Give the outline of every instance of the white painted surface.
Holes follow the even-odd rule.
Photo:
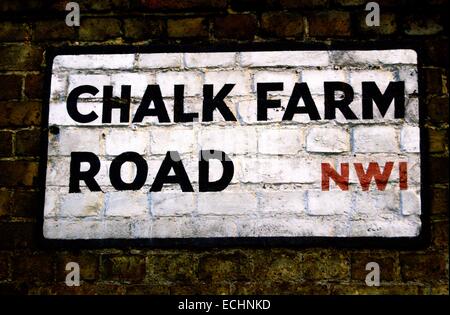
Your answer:
[[[416,236],[421,229],[419,121],[417,99],[417,55],[411,50],[385,51],[292,51],[262,52],[130,54],[120,55],[63,55],[55,57],[51,87],[49,124],[60,127],[59,135],[49,135],[44,231],[45,238],[64,239],[225,237],[318,236],[340,237],[371,236],[389,237]],[[295,82],[307,82],[320,115],[324,116],[323,81],[342,81],[352,85],[356,97],[350,106],[357,116],[358,120],[347,120],[338,112],[336,119],[311,121],[306,114],[295,115],[292,121],[281,120]],[[147,85],[159,83],[171,123],[161,123],[150,117],[137,124],[119,122],[119,111],[113,110],[112,124],[101,124],[103,85],[113,85],[115,96],[120,96],[120,85],[131,85],[132,101],[130,115],[132,119]],[[374,108],[374,119],[361,120],[361,81],[374,80],[383,92],[388,82],[405,79],[406,91],[406,119],[394,119],[392,107],[384,118]],[[234,178],[223,192],[198,192],[197,152],[201,149],[225,150],[234,163]],[[134,151],[143,155],[150,168],[146,183],[139,191],[116,191],[109,182],[109,165],[114,157],[124,151]],[[91,192],[82,184],[82,193],[68,193],[70,154],[74,151],[89,151],[99,155],[102,168],[96,178],[103,192]],[[178,150],[195,192],[182,192],[178,185],[165,185],[161,192],[149,192],[152,183],[167,150]],[[202,122],[202,104],[203,84],[214,84],[215,95],[225,83],[237,84],[224,101],[237,118],[237,122],[226,122],[216,111],[213,122]],[[394,167],[385,191],[379,191],[373,182],[368,191],[362,191],[352,163],[379,162],[381,169],[386,161],[394,161]],[[92,84],[100,90],[95,97],[85,94],[80,102],[80,111],[87,113],[94,110],[100,117],[89,124],[80,124],[70,119],[66,109],[67,95],[73,88],[83,84]],[[282,109],[268,109],[268,121],[257,121],[256,86],[258,82],[283,82],[285,90],[268,93],[270,99],[281,99]],[[330,191],[321,191],[321,163],[329,163],[339,172],[341,162],[350,164],[350,188],[344,192],[330,179]],[[199,120],[189,123],[173,123],[173,84],[185,84],[185,112],[199,112]],[[400,190],[398,183],[398,162],[408,162],[408,190]],[[123,165],[124,180],[131,180],[135,174],[133,167]],[[221,175],[220,163],[211,163],[211,180]]]

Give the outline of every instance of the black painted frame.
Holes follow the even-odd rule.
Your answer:
[[[39,169],[39,213],[37,223],[36,236],[38,246],[45,249],[115,248],[179,248],[246,247],[266,248],[270,247],[299,248],[316,247],[327,248],[331,247],[369,249],[374,248],[400,250],[405,249],[425,249],[430,243],[431,238],[430,215],[430,205],[428,191],[428,178],[426,170],[429,160],[427,131],[424,125],[426,114],[424,106],[425,88],[423,80],[422,67],[423,53],[421,47],[416,43],[409,41],[384,41],[353,43],[336,41],[329,44],[321,43],[280,42],[262,43],[191,44],[193,45],[161,44],[150,46],[92,46],[50,47],[46,49],[46,67],[43,98],[42,118],[41,149]],[[382,50],[385,49],[412,49],[416,51],[418,58],[419,111],[421,172],[421,233],[415,237],[239,237],[205,238],[111,239],[68,240],[48,239],[44,238],[43,233],[45,191],[49,126],[48,121],[50,94],[51,72],[54,58],[59,55],[144,53],[191,52],[223,52],[248,51],[314,50]]]

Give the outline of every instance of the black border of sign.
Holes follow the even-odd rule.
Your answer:
[[[426,113],[424,107],[425,87],[422,81],[422,65],[423,55],[422,48],[416,43],[408,41],[378,41],[359,43],[335,42],[328,44],[318,43],[280,42],[266,43],[187,44],[161,44],[150,46],[92,46],[50,47],[46,49],[46,65],[42,114],[41,151],[39,169],[39,186],[40,190],[38,224],[36,239],[39,246],[45,249],[59,248],[70,249],[115,247],[114,248],[186,248],[235,247],[280,247],[297,248],[322,247],[370,249],[374,248],[400,250],[405,249],[422,249],[427,247],[431,242],[429,204],[427,166],[429,162],[428,139],[424,123]],[[226,52],[243,51],[320,50],[385,50],[388,49],[411,49],[416,51],[418,57],[417,70],[418,68],[419,107],[421,187],[421,220],[422,224],[420,234],[415,237],[243,237],[197,238],[119,239],[78,239],[74,240],[46,239],[43,234],[46,173],[47,164],[48,128],[51,74],[54,57],[58,55],[107,54],[181,52]]]

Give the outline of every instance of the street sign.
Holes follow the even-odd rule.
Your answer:
[[[124,239],[274,237],[380,237],[385,238],[418,236],[421,229],[421,209],[420,140],[417,65],[417,56],[414,50],[396,49],[392,50],[314,50],[142,53],[58,55],[53,59],[48,121],[49,126],[44,218],[44,237],[50,239]]]

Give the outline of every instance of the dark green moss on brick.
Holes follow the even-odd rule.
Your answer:
[[[202,18],[184,18],[182,19],[169,19],[167,23],[168,23],[168,36],[172,38],[181,38],[202,37],[208,37],[208,23],[206,19]]]
[[[347,280],[350,276],[350,264],[348,256],[344,253],[338,250],[331,251],[323,250],[317,251],[309,251],[303,255],[304,278],[308,280],[312,280],[327,279],[336,281]]]
[[[0,59],[0,70],[16,70],[20,71],[33,70],[40,70],[43,62],[43,51],[40,47],[32,46],[28,44],[17,44],[13,45],[0,46],[0,56],[3,56]]]
[[[143,280],[145,276],[146,271],[145,256],[125,256],[107,255],[101,256],[103,275],[102,274],[103,279],[108,280],[138,282]]]
[[[149,255],[147,256],[148,262],[148,281],[155,283],[166,283],[170,282],[179,283],[177,282],[191,283],[197,281],[198,260],[195,255],[187,253],[180,253],[176,254],[163,254]]]
[[[81,20],[80,25],[79,36],[80,40],[89,41],[102,41],[115,38],[121,36],[121,25],[119,19],[111,18],[86,18]]]
[[[20,22],[3,21],[0,25],[0,41],[7,42],[18,42],[26,40],[29,36],[29,31],[27,26],[26,23]]]

